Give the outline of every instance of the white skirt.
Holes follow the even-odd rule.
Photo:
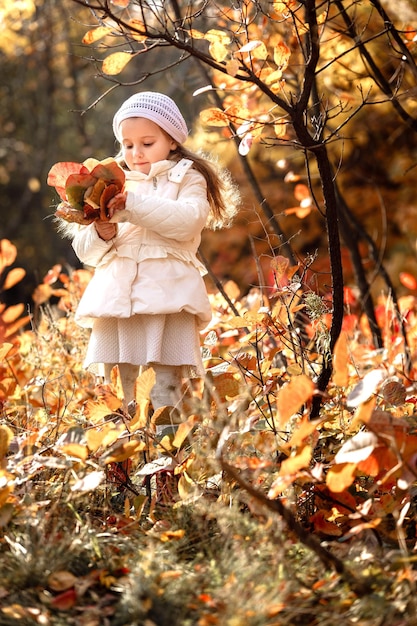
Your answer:
[[[183,366],[183,375],[189,377],[204,376],[204,369],[201,356],[200,340],[197,325],[196,315],[183,311],[174,314],[136,315],[129,318],[98,318],[94,320],[90,338],[84,363],[84,367],[96,374],[100,374],[100,364],[105,363],[110,364],[127,363],[140,366],[150,366],[154,363],[175,366]]]

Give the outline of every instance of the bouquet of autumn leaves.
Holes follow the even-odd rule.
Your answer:
[[[113,158],[108,158],[102,161],[90,157],[82,163],[70,162],[59,162],[52,166],[48,174],[47,181],[48,185],[54,187],[62,201],[55,210],[55,216],[70,222],[86,225],[91,223],[97,219],[108,221],[107,209],[108,201],[118,193],[122,191],[125,180],[125,173]]]

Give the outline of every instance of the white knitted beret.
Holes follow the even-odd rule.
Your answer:
[[[117,140],[121,143],[120,124],[123,120],[134,117],[141,117],[153,121],[173,138],[176,142],[180,144],[184,143],[188,135],[188,130],[184,119],[180,111],[174,101],[169,97],[161,93],[148,91],[135,94],[126,100],[121,106],[114,116],[113,121],[113,131]]]

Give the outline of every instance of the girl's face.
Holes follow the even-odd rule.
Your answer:
[[[149,173],[152,164],[159,161],[167,159],[171,151],[176,149],[177,143],[164,131],[155,122],[139,117],[125,119],[121,122],[120,127],[122,151],[125,162],[129,169],[133,171],[139,171],[145,174]]]

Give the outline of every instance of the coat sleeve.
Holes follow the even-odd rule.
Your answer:
[[[206,223],[210,208],[207,196],[207,188],[205,179],[199,172],[189,169],[179,187],[178,195],[176,200],[152,195],[136,194],[132,192],[128,192],[125,210],[117,212],[110,221],[115,222],[128,222],[156,232],[161,236],[179,241],[189,241],[201,233]]]
[[[105,241],[100,238],[93,224],[86,226],[81,226],[80,229],[75,236],[72,242],[73,248],[77,256],[82,263],[96,267],[103,257],[110,249],[113,245],[113,240]]]

